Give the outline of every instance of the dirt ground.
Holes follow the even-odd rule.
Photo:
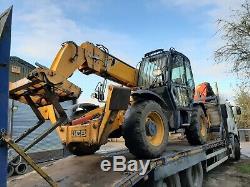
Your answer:
[[[240,171],[238,167],[244,165],[248,165],[249,168],[250,166],[250,160],[249,158],[247,159],[243,159],[238,162],[230,162],[230,161],[225,163],[211,171],[205,174],[203,186],[206,187],[249,187],[250,185],[250,174],[244,173]]]
[[[204,181],[203,186],[206,187],[249,187],[250,185],[250,142],[242,142],[241,145],[241,151],[242,155],[241,156],[241,160],[237,162],[229,161],[228,161],[212,170],[204,175]]]

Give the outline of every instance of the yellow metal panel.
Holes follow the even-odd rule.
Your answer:
[[[84,63],[84,54],[82,48],[79,47],[71,43],[67,43],[65,44],[64,44],[57,54],[50,68],[51,71],[61,75],[66,79],[71,76],[76,69],[83,63]]]
[[[121,84],[132,87],[137,86],[138,70],[135,68],[129,65],[117,58],[105,52],[94,45],[94,44],[87,42],[83,43],[80,47],[84,49],[85,57],[87,61],[80,69],[85,70],[90,70],[94,72],[94,73],[98,75],[114,81]]]
[[[22,95],[28,90],[35,90],[35,94],[30,97],[34,103],[41,105],[50,105],[39,109],[40,110],[45,119],[50,119],[53,125],[57,120],[53,106],[47,103],[44,88],[45,84],[53,85],[54,90],[54,94],[60,98],[66,99],[79,98],[81,91],[81,89],[69,81],[67,80],[74,72],[77,69],[86,74],[94,73],[95,74],[123,85],[130,87],[137,87],[138,70],[115,57],[102,50],[93,44],[88,42],[83,43],[79,46],[72,42],[66,42],[58,52],[50,68],[50,69],[43,67],[37,68],[32,72],[34,76],[31,80],[25,79],[10,85],[10,95],[15,99],[26,104],[26,101]],[[62,141],[67,143],[75,141],[85,142],[91,144],[97,144],[95,143],[104,144],[111,132],[119,128],[123,121],[125,111],[113,111],[109,110],[110,101],[113,88],[114,87],[110,86],[105,108],[99,108],[88,113],[89,114],[99,114],[103,118],[91,120],[89,124],[82,124],[71,126],[71,124],[60,126],[56,129],[59,136]],[[76,132],[76,136],[73,136],[76,130],[83,130],[87,133],[83,136],[79,136]]]
[[[39,110],[45,120],[50,120],[50,121],[52,125],[56,123],[57,121],[57,120],[53,106],[54,105],[47,105],[49,106],[40,107]],[[58,135],[62,142],[62,143],[66,142],[66,130],[65,126],[60,126],[56,128],[56,131]]]
[[[97,140],[98,136],[98,132],[99,126],[95,123],[91,123],[80,125],[68,126],[67,133],[67,140],[66,144],[70,143],[71,142],[81,142],[86,143],[90,145],[94,144],[98,144]]]
[[[101,144],[106,143],[107,139],[111,132],[119,128],[120,124],[121,126],[124,119],[124,115],[125,111],[113,111],[109,110],[111,95],[112,97],[113,87],[111,84],[108,89],[108,94],[105,106],[104,114],[102,119],[99,131],[98,138],[98,142]]]

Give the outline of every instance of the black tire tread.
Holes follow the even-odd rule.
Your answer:
[[[181,187],[182,186],[180,177],[178,173],[175,174],[170,176],[165,179],[165,180],[167,187]]]
[[[67,148],[71,154],[72,153],[73,155],[80,156],[94,154],[98,149],[99,151],[100,145],[87,145],[83,143],[79,142],[73,142],[68,145],[67,144]]]
[[[203,110],[200,106],[196,106],[196,111],[195,111],[192,113],[190,126],[186,128],[185,132],[187,140],[188,140],[189,144],[194,145],[202,145],[206,143],[206,139],[205,141],[200,135],[199,130],[200,123],[199,125],[199,120],[198,120],[201,115],[205,115]]]
[[[123,136],[125,140],[125,144],[128,148],[130,152],[139,158],[155,158],[161,155],[162,153],[165,149],[167,144],[168,128],[165,116],[164,115],[159,104],[151,100],[147,100],[147,101],[138,102],[131,106],[129,110],[129,114],[125,119],[123,126]],[[143,131],[142,126],[145,124],[141,124],[141,119],[145,111],[145,107],[156,108],[158,108],[162,118],[165,125],[165,134],[166,134],[162,144],[160,145],[158,149],[152,149],[152,148],[148,143],[144,141],[145,137],[143,135]]]
[[[235,150],[235,154],[234,152],[235,157],[234,160],[236,161],[240,160],[240,156],[241,154],[240,149],[240,145],[239,140],[235,137],[234,136]]]

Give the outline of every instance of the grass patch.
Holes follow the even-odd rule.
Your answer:
[[[250,163],[242,163],[236,166],[237,170],[241,173],[248,174],[250,175]]]

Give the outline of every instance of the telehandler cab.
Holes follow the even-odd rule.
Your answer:
[[[169,132],[181,128],[185,128],[188,140],[192,144],[205,144],[207,136],[208,121],[206,117],[206,111],[203,102],[194,102],[194,93],[195,87],[189,58],[171,48],[168,52],[161,49],[146,53],[139,64],[138,70],[117,58],[109,54],[109,51],[103,45],[96,45],[86,42],[79,46],[72,42],[65,42],[56,56],[50,69],[40,65],[25,78],[10,85],[10,96],[11,98],[30,105],[40,121],[35,126],[29,129],[14,141],[17,143],[42,124],[46,120],[51,120],[53,126],[42,134],[23,150],[26,151],[46,136],[55,128],[63,144],[68,148],[70,152],[76,155],[92,154],[96,151],[111,138],[123,136],[126,144],[131,153],[141,158],[154,158],[159,156],[164,152],[167,147],[168,137]],[[76,69],[87,75],[93,73],[102,77],[113,81],[123,86],[117,86],[109,85],[107,97],[104,108],[95,105],[86,103],[81,105],[82,110],[78,111],[69,119],[59,102],[76,99],[80,96],[81,89],[67,80],[73,74]],[[103,101],[106,81],[97,85],[94,95],[99,101]]]

